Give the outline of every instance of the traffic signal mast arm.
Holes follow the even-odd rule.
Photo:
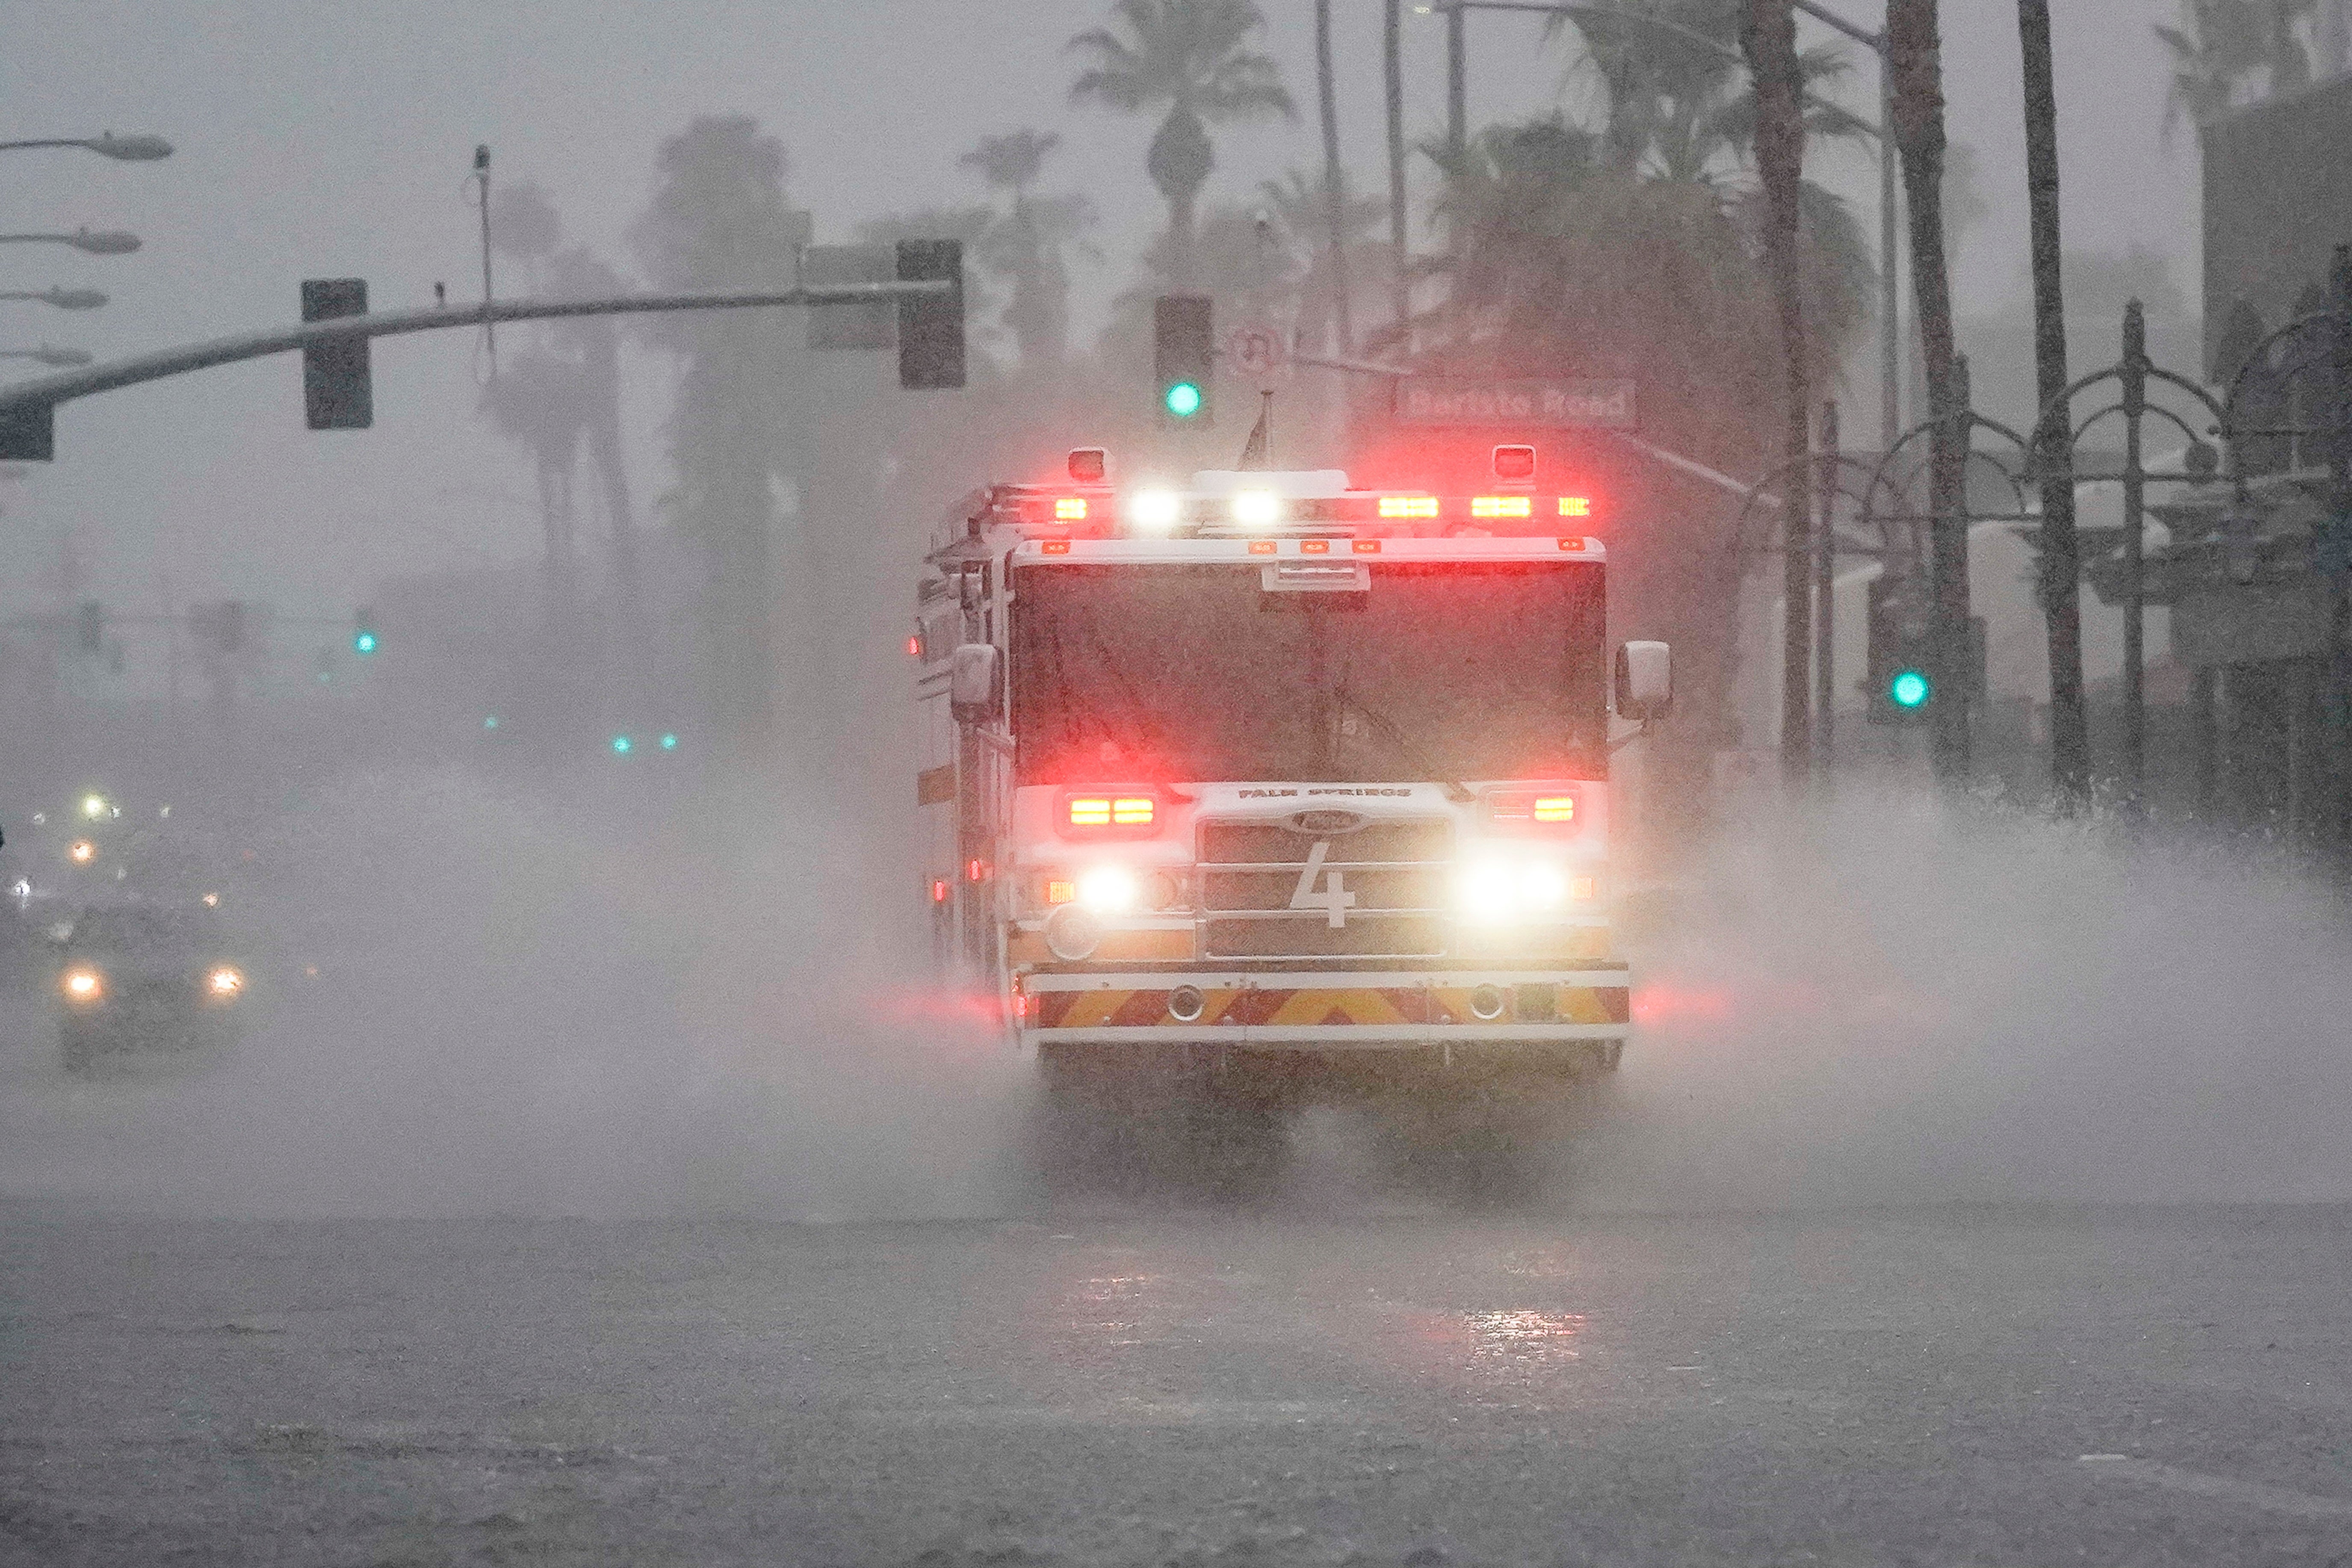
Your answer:
[[[930,279],[908,282],[880,282],[740,293],[645,295],[575,300],[512,300],[356,315],[212,340],[83,369],[42,376],[0,388],[0,416],[222,364],[285,353],[340,340],[391,336],[453,327],[583,316],[772,307],[877,303],[952,295],[958,287],[952,280]]]

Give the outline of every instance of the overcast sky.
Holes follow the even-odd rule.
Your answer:
[[[1066,144],[1045,185],[1085,190],[1102,210],[1107,266],[1088,297],[1112,292],[1161,216],[1141,166],[1151,121],[1067,106],[1067,37],[1108,10],[1098,0],[548,0],[512,5],[492,0],[38,0],[14,7],[0,70],[0,129],[8,138],[153,130],[179,147],[167,163],[119,165],[77,152],[7,155],[5,229],[122,226],[145,237],[140,255],[100,259],[52,247],[10,246],[2,286],[91,285],[115,295],[109,309],[85,315],[7,304],[0,348],[47,340],[110,357],[293,319],[303,276],[365,276],[377,308],[428,303],[436,279],[462,300],[479,290],[475,219],[460,190],[477,142],[490,143],[499,181],[531,180],[551,193],[574,233],[628,267],[625,232],[649,195],[656,147],[698,112],[748,111],[787,144],[793,200],[814,212],[819,239],[842,237],[859,218],[980,195],[955,159],[980,135],[1027,123],[1062,132]],[[342,613],[383,573],[529,554],[537,542],[529,466],[478,420],[472,334],[450,332],[378,344],[376,430],[318,436],[301,430],[299,367],[290,357],[216,370],[69,405],[58,417],[58,462],[0,489],[14,605],[46,604],[58,593],[58,534],[73,530],[90,592],[131,608],[151,608],[165,576],[180,598],[250,594],[298,613]],[[2165,66],[2148,27],[2172,12],[2168,0],[2058,0],[2056,23],[2069,247],[2152,246],[2178,258],[2182,285],[2196,287],[2197,174],[2192,141],[2158,147]],[[1991,310],[2020,282],[2023,230],[2015,21],[2005,0],[1944,0],[1952,134],[1975,145],[1995,214],[1964,255],[1963,310]],[[1315,158],[1310,0],[1263,0],[1273,51],[1307,113],[1298,123],[1222,130],[1209,198],[1246,196],[1259,179]],[[1472,122],[1538,111],[1557,97],[1566,55],[1539,47],[1536,18],[1492,14],[1472,18]],[[1358,179],[1381,183],[1379,0],[1338,0],[1342,130]],[[1415,137],[1435,132],[1443,110],[1442,21],[1407,15],[1409,116]],[[660,361],[639,355],[631,411],[641,497],[659,489]],[[1869,205],[1874,186],[1864,154],[1827,153],[1816,172]],[[1869,109],[1875,79],[1864,65],[1852,83],[1857,106]],[[1874,25],[1882,0],[1849,0]]]

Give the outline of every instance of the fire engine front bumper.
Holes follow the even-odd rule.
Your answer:
[[[1024,1042],[1035,1047],[1202,1046],[1322,1053],[1392,1051],[1459,1047],[1510,1047],[1538,1054],[1546,1047],[1607,1047],[1610,1061],[1631,1030],[1627,969],[1622,961],[1582,960],[1571,969],[1432,969],[1243,971],[1209,965],[1156,965],[1127,971],[1043,970],[1022,976],[1019,1015]]]

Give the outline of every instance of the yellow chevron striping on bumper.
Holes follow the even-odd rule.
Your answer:
[[[1318,1025],[1335,1022],[1356,1025],[1408,1023],[1409,1019],[1376,989],[1352,988],[1349,989],[1310,989],[1296,992],[1263,1022],[1270,1026]]]

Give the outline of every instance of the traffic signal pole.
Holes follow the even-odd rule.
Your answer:
[[[953,279],[935,279],[735,293],[643,295],[574,300],[511,300],[355,315],[211,340],[0,387],[0,460],[50,460],[54,407],[62,402],[219,365],[360,338],[369,339],[488,323],[637,313],[926,300],[957,296],[961,289]]]

